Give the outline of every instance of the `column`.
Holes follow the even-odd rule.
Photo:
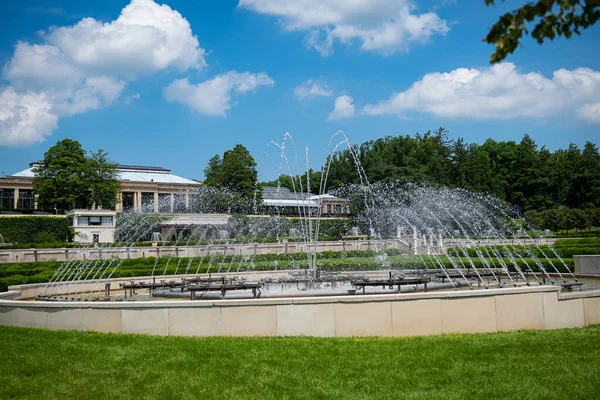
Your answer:
[[[117,196],[117,201],[115,205],[115,211],[118,212],[122,212],[123,210],[123,193],[121,192],[119,192]]]
[[[17,209],[18,207],[19,194],[19,190],[20,189],[16,188],[14,190],[14,208]]]
[[[38,200],[39,196],[38,194],[34,194],[34,209],[38,209]]]
[[[141,211],[142,203],[141,197],[141,193],[142,192],[138,191],[136,192],[135,193],[135,207],[136,211]]]
[[[174,194],[172,193],[170,193],[170,212],[173,213],[174,211]]]
[[[159,210],[159,196],[158,191],[155,191],[154,194],[154,202],[153,200],[154,211],[156,214]]]
[[[186,190],[185,197],[185,205],[186,211],[189,207],[189,191]]]

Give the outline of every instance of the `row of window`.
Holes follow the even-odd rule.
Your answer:
[[[34,209],[35,205],[35,199],[34,195],[33,190],[20,190],[16,209],[17,208],[22,209]],[[0,189],[0,208],[9,209],[14,209],[15,207],[14,198],[15,200],[15,189]]]
[[[113,216],[79,216],[78,219],[78,226],[113,226]]]
[[[171,194],[167,193],[158,193],[158,211],[166,213],[171,212],[182,212],[186,211],[186,197],[184,193],[177,193],[173,194],[173,204],[171,204]],[[141,192],[141,209],[147,212],[153,212],[154,208],[154,192]],[[126,210],[135,208],[135,192],[122,192],[122,199],[123,209]],[[197,201],[199,201],[199,196],[195,194],[190,194],[188,198],[188,203],[193,205]]]
[[[346,205],[337,205],[327,204],[326,209],[323,211],[327,214],[348,214],[349,212],[349,207]]]

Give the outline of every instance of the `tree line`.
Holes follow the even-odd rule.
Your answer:
[[[432,132],[410,136],[389,136],[369,141],[331,155],[327,184],[328,189],[335,189],[345,184],[356,183],[360,180],[352,152],[354,152],[368,178],[371,183],[390,181],[411,182],[462,188],[476,192],[488,193],[519,207],[524,211],[534,210],[539,212],[560,207],[583,209],[600,207],[600,156],[597,145],[588,141],[582,150],[572,142],[568,148],[551,151],[544,146],[539,147],[529,135],[525,135],[520,142],[487,140],[483,144],[467,143],[461,138],[454,140],[449,138],[448,131],[442,128]]]

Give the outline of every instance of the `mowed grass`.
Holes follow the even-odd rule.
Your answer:
[[[531,399],[573,398],[582,399],[600,399],[600,325],[579,329],[471,335],[449,335],[414,338],[179,338],[41,330],[0,326],[0,399],[317,399],[321,398],[428,399],[500,398]]]

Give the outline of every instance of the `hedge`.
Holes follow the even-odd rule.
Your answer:
[[[158,275],[184,274],[189,269],[188,273],[197,273],[235,271],[243,272],[248,270],[267,271],[286,269],[305,269],[308,265],[305,253],[294,253],[292,254],[272,254],[256,255],[252,260],[229,256],[216,255],[212,257],[190,258],[185,257],[177,258],[162,257],[158,259],[154,257],[122,260],[111,259],[93,263],[89,265],[85,263],[75,264],[83,272],[83,276],[106,278],[110,275],[115,278],[143,276]],[[326,271],[360,271],[390,268],[390,269],[423,268],[423,257],[413,255],[399,255],[397,250],[387,250],[388,257],[375,257],[376,253],[372,251],[329,252],[319,253],[316,261],[319,269]],[[4,291],[11,285],[31,283],[48,282],[56,270],[63,263],[54,261],[31,263],[14,263],[0,264],[0,291]],[[540,260],[546,269],[553,273],[550,262],[562,272],[567,272],[560,259],[552,258]],[[439,260],[449,269],[453,268],[449,258],[439,255]],[[534,271],[538,271],[536,264],[530,259],[525,259]],[[514,266],[509,259],[503,259],[510,270],[515,270]],[[483,267],[481,260],[471,259],[477,268]],[[573,259],[562,260],[572,269]],[[516,260],[519,266],[526,269],[523,260]],[[466,265],[471,265],[465,257],[461,261]],[[432,263],[428,261],[428,267],[432,268]],[[455,257],[454,262],[460,262]]]
[[[580,239],[559,239],[554,243],[554,247],[575,247],[580,246],[587,247],[596,246],[600,251],[600,238],[584,238]]]
[[[32,216],[4,217],[0,216],[0,232],[6,242],[15,243],[23,243],[66,242],[72,240],[72,220],[66,217]]]
[[[352,227],[352,220],[349,218],[324,218],[320,219],[319,228],[319,240],[341,240],[343,236],[348,236]],[[297,218],[288,218],[293,224],[295,228],[299,229],[301,219]],[[313,230],[317,225],[313,224]]]

